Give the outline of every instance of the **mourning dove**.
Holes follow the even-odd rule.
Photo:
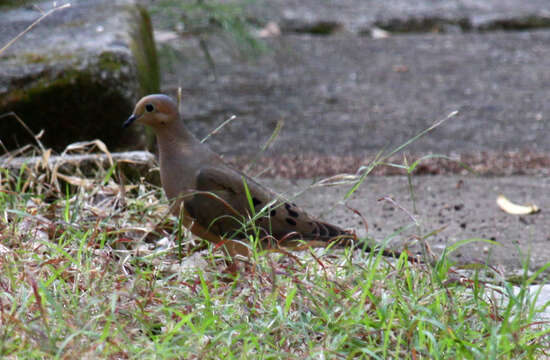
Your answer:
[[[248,248],[240,243],[231,240],[246,240],[250,234],[257,235],[263,245],[270,247],[293,246],[302,243],[296,240],[304,240],[306,245],[315,247],[324,246],[334,242],[348,246],[355,244],[355,235],[336,226],[314,219],[294,204],[229,165],[206,144],[202,143],[188,131],[181,118],[176,103],[167,95],[155,94],[143,97],[136,105],[133,113],[123,125],[124,129],[135,122],[150,126],[156,134],[159,152],[161,182],[168,199],[173,202],[172,211],[175,215],[182,215],[183,223],[193,234],[217,244],[227,244],[231,258],[238,254],[248,255]],[[382,254],[386,256],[399,257],[399,253],[386,250]],[[247,223],[252,224],[246,228],[242,225]],[[364,245],[367,251],[372,250]]]

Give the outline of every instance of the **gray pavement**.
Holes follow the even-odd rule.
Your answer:
[[[418,152],[459,153],[486,150],[502,151],[524,149],[550,152],[550,45],[550,31],[434,35],[430,34],[397,36],[386,39],[375,39],[357,36],[341,36],[319,37],[308,35],[290,35],[272,39],[268,43],[272,52],[254,61],[242,62],[227,56],[222,46],[211,50],[217,62],[218,81],[212,81],[211,72],[192,43],[176,43],[188,58],[195,50],[196,58],[175,67],[175,72],[166,78],[167,88],[182,85],[185,99],[183,111],[192,129],[202,135],[233,114],[238,118],[218,136],[211,139],[211,144],[221,152],[232,155],[254,154],[269,137],[280,119],[284,121],[284,126],[272,148],[277,153],[313,153],[323,155],[361,155],[400,145],[455,109],[461,113],[431,135],[411,145],[410,150]]]
[[[251,9],[253,16],[261,22],[274,21],[280,24],[281,28],[287,32],[297,31],[302,32],[317,28],[323,24],[333,24],[328,27],[338,31],[347,31],[355,33],[362,33],[374,27],[378,27],[406,32],[417,31],[456,31],[461,30],[472,31],[500,29],[505,28],[522,29],[550,25],[550,3],[545,0],[486,0],[482,1],[468,0],[423,0],[419,1],[399,0],[322,0],[260,0],[252,2]]]
[[[263,182],[292,198],[297,204],[323,219],[356,231],[359,236],[366,236],[380,243],[387,243],[389,247],[400,249],[407,245],[413,253],[420,250],[415,238],[425,236],[435,231],[441,230],[425,240],[435,253],[441,253],[445,247],[460,241],[475,238],[491,240],[498,244],[490,244],[486,242],[473,242],[462,247],[452,254],[452,258],[460,263],[482,262],[501,268],[508,273],[521,273],[523,262],[530,256],[529,268],[532,272],[550,261],[550,196],[550,179],[537,177],[500,177],[491,179],[471,176],[416,176],[412,178],[414,205],[407,178],[398,176],[385,177],[373,176],[368,178],[349,199],[345,201],[345,195],[352,185],[322,186],[312,186],[312,180],[261,179]],[[520,203],[534,203],[542,209],[540,213],[519,216],[505,213],[495,204],[498,194],[503,194],[511,200]],[[368,232],[362,219],[345,206],[358,210],[367,222]],[[380,199],[391,197],[395,202]]]

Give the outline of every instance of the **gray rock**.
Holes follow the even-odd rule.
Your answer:
[[[374,27],[380,27],[392,31],[406,32],[427,31],[451,31],[456,28],[463,31],[501,29],[520,29],[550,26],[550,3],[545,0],[487,0],[483,1],[463,0],[451,0],[447,1],[433,0],[414,1],[402,0],[389,0],[385,1],[373,0],[258,0],[250,8],[253,17],[261,23],[272,21],[278,22],[284,32],[304,32],[325,34],[343,30],[358,33],[367,32]]]
[[[45,145],[58,150],[75,141],[99,138],[112,148],[123,145],[125,140],[120,131],[120,124],[129,114],[137,98],[138,88],[133,61],[128,45],[128,21],[126,7],[130,1],[84,0],[75,2],[69,7],[55,12],[40,23],[0,55],[0,114],[13,111],[36,133],[45,129],[42,141]],[[39,17],[40,13],[32,7],[21,7],[4,10],[0,13],[0,44],[6,44]],[[32,142],[30,136],[14,118],[4,117],[0,123],[0,139],[9,149]],[[51,1],[38,4],[45,12],[51,8]],[[127,132],[126,138],[136,137]]]

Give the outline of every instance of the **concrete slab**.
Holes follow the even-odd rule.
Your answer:
[[[3,8],[0,12],[0,45],[4,46],[41,16],[56,7],[71,4],[49,15],[0,55],[0,114],[14,112],[36,133],[45,130],[42,140],[45,146],[60,151],[68,144],[81,140],[100,138],[113,149],[130,138],[134,139],[138,136],[132,131],[121,135],[119,122],[112,119],[122,119],[133,105],[139,91],[134,62],[129,49],[129,19],[126,6],[133,1],[82,0],[77,2],[63,1],[54,2],[48,1],[26,6]],[[12,149],[34,142],[21,125],[13,118],[3,118],[0,124],[0,139],[5,147]]]
[[[367,32],[374,27],[381,27],[389,30],[406,31],[429,31],[484,30],[498,28],[525,28],[550,25],[550,4],[544,0],[487,0],[483,1],[463,0],[449,0],[445,1],[431,0],[414,1],[402,0],[327,0],[323,1],[311,0],[266,0],[254,2],[250,7],[253,16],[263,22],[272,21],[279,23],[283,31],[292,32],[336,31],[348,31],[356,33]]]
[[[366,236],[397,249],[416,243],[415,238],[426,236],[435,231],[434,235],[427,237],[427,241],[433,252],[440,253],[447,247],[460,241],[475,238],[490,239],[498,244],[494,245],[480,241],[473,242],[459,248],[451,257],[462,263],[486,262],[511,274],[521,274],[524,263],[528,259],[528,267],[532,272],[550,262],[550,197],[546,196],[550,191],[550,179],[541,177],[500,177],[491,179],[467,176],[413,176],[412,181],[415,200],[413,204],[407,177],[369,177],[347,201],[343,198],[352,185],[310,188],[312,180],[261,179],[264,183],[281,192],[285,192],[294,198],[293,194],[304,191],[294,200],[298,205],[321,218],[347,228],[355,229],[360,236]],[[507,214],[496,205],[496,199],[499,194],[503,194],[513,201],[519,203],[534,203],[542,209],[540,213],[522,216]],[[348,209],[345,205],[358,210],[367,221],[368,233],[361,218]],[[391,196],[395,203],[380,199]],[[411,247],[412,252],[419,251],[419,247]]]
[[[170,71],[165,67],[165,87],[174,91],[179,84],[183,87],[184,98],[183,113],[192,130],[202,136],[235,113],[237,119],[208,141],[220,152],[230,155],[254,155],[272,133],[278,121],[284,121],[284,126],[272,147],[272,153],[283,154],[349,155],[359,156],[397,147],[455,109],[461,113],[428,136],[410,146],[411,151],[421,153],[457,153],[487,151],[499,152],[526,149],[549,153],[550,113],[550,31],[530,32],[499,32],[437,35],[433,34],[409,35],[376,40],[357,36],[340,36],[318,37],[306,35],[283,36],[269,40],[271,52],[254,61],[244,62],[222,43],[213,43],[210,50],[216,62],[217,81],[213,81],[212,74],[197,45],[191,40],[169,42],[186,55]]]

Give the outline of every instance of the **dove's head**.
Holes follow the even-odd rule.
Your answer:
[[[170,124],[175,121],[179,121],[179,114],[176,102],[166,95],[160,94],[154,94],[152,95],[148,95],[139,100],[135,107],[132,115],[124,122],[123,127],[125,128],[131,125],[134,121],[143,124],[148,125],[154,128],[159,128]]]

